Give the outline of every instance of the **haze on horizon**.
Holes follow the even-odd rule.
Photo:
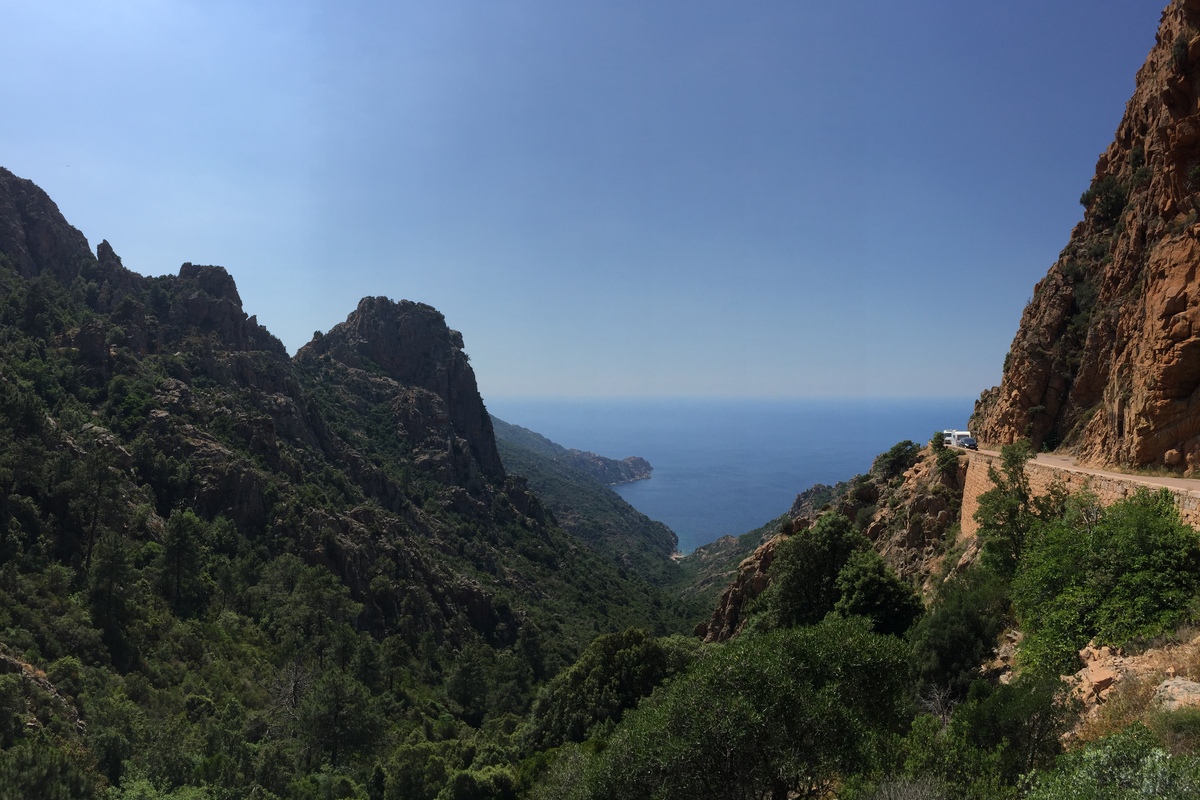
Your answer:
[[[129,268],[145,274],[175,273],[182,262],[221,264],[234,274],[245,306],[293,351],[346,317],[365,294],[429,302],[462,333],[485,396],[972,396],[996,382],[1023,306],[1083,215],[1078,201],[1111,139],[1157,27],[1161,4],[1108,0],[961,5],[942,2],[824,4],[771,0],[749,7],[713,2],[567,4],[546,2],[329,3],[138,0],[106,4],[1,0],[10,68],[0,75],[0,164],[43,187],[94,246],[107,238]]]

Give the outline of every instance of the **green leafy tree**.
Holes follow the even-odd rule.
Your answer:
[[[1032,494],[1025,465],[1034,456],[1028,440],[1020,440],[1001,449],[1001,469],[990,464],[987,475],[995,487],[980,495],[975,517],[983,547],[983,561],[1002,576],[1010,577],[1015,570],[1030,531],[1038,521],[1056,518],[1062,514],[1066,497],[1065,491],[1060,487],[1055,487],[1045,495],[1036,497]]]
[[[32,797],[41,800],[78,800],[97,797],[95,780],[74,758],[63,751],[56,743],[41,738],[0,752],[0,800],[27,800]]]
[[[840,596],[834,605],[834,610],[843,615],[859,615],[871,620],[876,632],[893,635],[903,635],[923,613],[924,607],[914,589],[899,578],[876,551],[868,549],[853,552],[837,576],[836,583]]]
[[[904,440],[894,445],[887,451],[876,458],[872,466],[872,472],[885,480],[890,480],[901,475],[916,463],[920,450],[920,445],[910,440]]]
[[[946,724],[927,714],[915,720],[903,745],[905,777],[933,782],[943,788],[943,797],[987,799],[1014,798],[1022,777],[1033,770],[1048,768],[1061,750],[1060,738],[1075,720],[1075,709],[1064,700],[1065,687],[1055,679],[1028,678],[1023,676],[1007,685],[994,686],[984,681],[973,683],[967,700],[956,708]]]
[[[911,634],[913,666],[923,692],[929,694],[948,693],[950,700],[960,700],[966,697],[968,689],[979,675],[979,667],[994,653],[998,637],[1010,617],[1006,582],[991,570],[978,565],[942,584],[929,612],[916,623]]]
[[[679,637],[657,639],[640,629],[628,629],[623,632],[598,636],[573,665],[556,676],[539,694],[532,709],[529,740],[538,748],[554,747],[568,741],[583,742],[595,726],[620,720],[624,712],[635,706],[666,680],[686,669],[695,659],[699,643]]]
[[[856,530],[852,522],[837,512],[824,514],[809,528],[792,535],[779,544],[769,571],[770,583],[762,598],[771,625],[779,627],[814,624],[824,618],[835,606],[841,597],[838,576],[853,554],[869,548],[869,541]]]
[[[1013,602],[1027,634],[1021,653],[1027,667],[1054,675],[1073,667],[1076,652],[1094,637],[1102,643],[1120,646],[1133,639],[1167,633],[1184,618],[1190,602],[1200,588],[1200,537],[1180,520],[1169,492],[1152,493],[1142,488],[1133,496],[1101,509],[1089,496],[1073,498],[1064,517],[1035,526],[1012,584]]]
[[[114,663],[123,667],[128,667],[134,656],[134,647],[127,634],[127,629],[137,616],[135,585],[138,576],[131,563],[126,543],[120,535],[109,531],[97,543],[94,561],[88,576],[88,599],[93,622],[102,632],[104,642]]]
[[[298,718],[301,737],[318,757],[318,763],[326,763],[336,769],[364,751],[370,746],[378,732],[381,721],[373,706],[370,692],[360,683],[340,670],[330,669],[321,675],[299,703]]]
[[[881,744],[904,720],[905,646],[895,638],[876,635],[862,619],[833,619],[811,627],[772,631],[762,636],[744,636],[715,651],[625,717],[593,769],[584,771],[588,797],[718,798],[823,797],[841,777],[871,766]]]
[[[479,727],[487,710],[487,701],[490,676],[495,663],[494,652],[484,644],[472,643],[464,648],[456,660],[447,677],[445,686],[447,697],[461,709],[461,718],[473,727]]]
[[[206,573],[207,537],[207,525],[191,511],[176,512],[171,514],[166,526],[159,565],[159,579],[160,589],[177,616],[186,617],[202,611],[208,596],[208,578]]]

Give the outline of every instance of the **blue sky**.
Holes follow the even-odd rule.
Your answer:
[[[1024,305],[1083,213],[1078,201],[1113,134],[1154,37],[1162,5],[1137,0],[979,3],[660,0],[413,2],[289,2],[133,0],[111,3],[0,0],[7,68],[0,72],[0,164],[44,187],[93,245],[107,238],[129,268],[145,274],[175,273],[182,262],[224,264],[236,278],[246,308],[294,350],[347,316],[364,294],[419,300],[437,307],[463,335],[484,396],[972,396],[995,383]]]

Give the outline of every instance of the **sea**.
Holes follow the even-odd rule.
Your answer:
[[[590,451],[616,459],[638,455],[648,460],[654,469],[651,478],[613,487],[627,502],[651,518],[665,523],[677,534],[683,554],[726,535],[738,535],[757,528],[788,511],[797,494],[817,483],[833,484],[869,470],[874,457],[903,439],[926,444],[935,430],[966,429],[974,398],[866,399],[662,399],[497,398],[487,401],[488,411],[503,420],[532,430],[563,446]]]

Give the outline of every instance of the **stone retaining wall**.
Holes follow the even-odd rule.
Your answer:
[[[1105,475],[1094,475],[1067,467],[1061,467],[1029,461],[1026,466],[1032,493],[1038,495],[1046,493],[1053,482],[1061,483],[1071,492],[1086,488],[1098,497],[1103,506],[1131,495],[1142,486],[1155,490],[1163,487],[1155,485],[1152,478],[1137,476],[1122,477]],[[973,537],[977,532],[977,525],[974,518],[979,496],[994,487],[988,476],[988,465],[994,465],[1000,470],[1000,458],[986,453],[970,452],[964,488],[961,515],[961,528],[963,537]],[[1165,487],[1170,491],[1185,523],[1200,529],[1200,490]]]

